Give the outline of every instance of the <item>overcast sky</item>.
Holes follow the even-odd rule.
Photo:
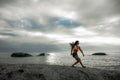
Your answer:
[[[120,51],[120,4],[120,0],[68,0],[0,0],[0,51],[3,52],[7,51],[8,52],[20,51],[35,52],[54,52],[59,51],[57,52],[66,51],[70,51],[70,48],[69,43],[79,39],[81,48],[85,51]]]

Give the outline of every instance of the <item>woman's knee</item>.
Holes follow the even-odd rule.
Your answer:
[[[77,62],[80,62],[80,58],[77,58]]]

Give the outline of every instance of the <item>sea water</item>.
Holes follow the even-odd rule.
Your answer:
[[[11,57],[11,54],[13,53],[0,53],[0,64],[40,64],[55,65],[70,66],[76,61],[70,54],[71,53],[65,52],[55,52],[51,53],[46,53],[50,55],[40,56],[36,56],[41,53],[29,53],[34,56],[31,57]],[[106,69],[115,70],[120,70],[120,55],[119,55],[120,53],[118,52],[107,52],[107,55],[101,56],[95,55],[91,55],[92,52],[85,52],[85,56],[83,57],[81,53],[78,53],[80,58],[81,58],[82,63],[87,67],[94,68]],[[80,67],[81,67],[81,66],[79,63],[75,66]]]

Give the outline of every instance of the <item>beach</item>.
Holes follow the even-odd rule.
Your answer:
[[[90,67],[84,68],[78,67],[74,68],[70,66],[64,66],[54,65],[50,65],[34,64],[0,64],[0,80],[120,80],[120,71],[112,70],[107,70],[92,68],[88,68]]]

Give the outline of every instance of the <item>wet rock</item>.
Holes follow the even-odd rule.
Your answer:
[[[105,80],[120,80],[120,73],[118,72],[110,71],[109,73],[107,72],[101,72],[102,75]]]
[[[13,57],[28,57],[33,56],[27,53],[17,52],[15,53],[14,53],[10,56]]]
[[[43,80],[46,80],[44,75],[43,74],[39,74],[39,78]]]
[[[41,53],[37,56],[44,56],[49,54],[43,53]]]
[[[13,72],[8,72],[7,75],[8,78],[12,78]]]
[[[6,69],[2,67],[1,70],[5,70]]]
[[[18,72],[23,73],[25,71],[23,69],[19,69]]]
[[[16,64],[17,65],[10,65],[10,66],[8,65],[7,64],[6,69],[9,69],[2,72],[0,72],[1,73],[3,73],[0,76],[0,80],[5,80],[3,79],[8,80],[120,80],[120,71],[114,70],[108,70],[92,68],[86,67],[88,68],[83,68],[79,67],[73,68],[74,67],[65,66],[49,65],[39,65],[41,64],[37,65],[25,64],[25,66],[21,68],[21,66]],[[22,73],[24,74],[19,74]],[[8,68],[9,67],[11,68]]]

